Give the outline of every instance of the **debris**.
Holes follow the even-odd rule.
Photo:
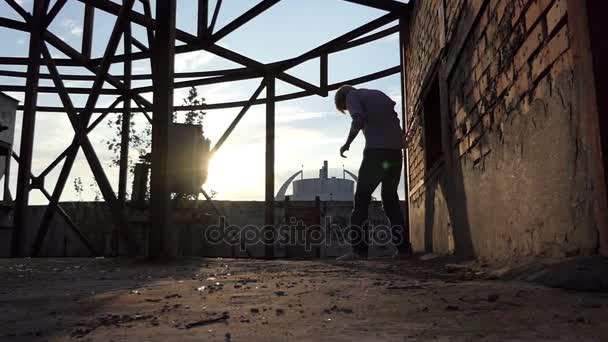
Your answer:
[[[181,298],[181,295],[177,294],[170,294],[172,295],[168,295],[163,298],[165,299],[180,298]]]
[[[439,257],[439,255],[438,254],[428,253],[430,254],[426,254],[420,257],[419,260],[423,261],[427,261],[432,260]]]
[[[207,286],[200,286],[202,287],[198,287],[197,290],[198,291],[200,292],[205,291],[206,287]]]
[[[228,312],[224,312],[221,316],[213,318],[201,320],[189,323],[184,326],[187,329],[203,326],[228,320],[230,317]]]
[[[250,309],[251,313],[252,313],[256,314],[260,312],[258,308],[252,308]]]
[[[488,294],[487,301],[490,302],[495,302],[499,299],[499,295],[497,294],[490,294],[489,296]]]
[[[280,296],[286,296],[287,294],[283,291],[275,291],[275,293],[274,291],[275,295]]]
[[[471,272],[473,271],[470,265],[464,264],[447,264],[444,266],[445,270],[449,273],[464,272]]]
[[[448,305],[446,308],[447,311],[458,311],[459,309],[459,307],[457,306]]]
[[[389,286],[385,289],[392,290],[408,290],[419,289],[423,289],[423,287],[419,285],[406,285],[398,286],[394,285],[396,286]]]
[[[276,309],[276,314],[277,316],[281,316],[284,315],[285,311],[284,310],[279,308],[280,309]]]

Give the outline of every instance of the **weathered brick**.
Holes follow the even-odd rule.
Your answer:
[[[482,126],[480,125],[476,125],[470,132],[468,135],[468,139],[469,147],[473,146],[478,142],[482,135]]]
[[[530,88],[529,73],[529,67],[527,66],[519,72],[518,72],[511,87],[505,95],[505,103],[507,111],[510,112],[520,101],[523,95],[528,92]]]
[[[482,156],[481,149],[479,144],[478,144],[474,146],[469,150],[468,155],[470,159],[473,163],[476,163],[480,161]]]
[[[497,80],[497,96],[502,96],[502,95],[507,88],[512,84],[513,80],[513,68],[511,67],[507,67],[499,76]]]
[[[514,59],[515,69],[517,71],[521,70],[525,66],[527,65],[529,59],[536,50],[540,47],[543,42],[545,38],[544,32],[542,26],[537,26],[528,36],[522,45],[517,52]]]
[[[459,145],[459,154],[461,158],[468,150],[469,146],[468,140],[468,137],[466,137],[462,139]]]
[[[490,130],[492,126],[492,114],[490,113],[485,113],[487,114],[483,115],[482,120],[483,128],[486,130]]]
[[[572,53],[572,49],[570,49],[560,56],[553,66],[551,70],[552,79],[556,79],[561,73],[566,72],[573,72],[574,65]]]
[[[546,9],[552,0],[533,0],[527,10],[525,14],[525,22],[527,30],[530,31],[539,20]]]
[[[567,11],[567,5],[565,0],[556,0],[547,14],[546,18],[547,24],[547,32],[551,35],[558,25],[566,15]]]
[[[533,61],[532,66],[532,80],[536,81],[548,67],[552,65],[557,59],[563,53],[569,48],[569,43],[568,30],[567,26],[563,26],[560,30],[543,48]]]
[[[459,127],[463,126],[464,123],[467,116],[467,114],[464,108],[464,107],[456,114],[456,118],[455,122],[457,127]]]
[[[499,126],[503,121],[506,116],[506,110],[504,104],[505,103],[500,102],[494,107],[493,112],[493,117],[492,130],[496,130],[500,127]]]

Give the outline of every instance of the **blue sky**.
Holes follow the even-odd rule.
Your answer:
[[[382,16],[385,12],[338,0],[283,0],[266,12],[221,41],[220,45],[265,63],[277,61],[296,56],[374,19]],[[341,176],[342,165],[356,173],[359,164],[364,142],[362,134],[354,143],[347,159],[342,159],[338,154],[338,150],[345,140],[349,127],[349,118],[336,112],[333,106],[333,93],[327,98],[315,96],[277,104],[276,131],[277,146],[276,163],[276,189],[290,175],[304,167],[305,177],[316,177],[323,160],[329,160],[331,176]],[[217,190],[219,199],[240,200],[262,200],[264,195],[264,144],[265,106],[253,106],[211,163],[210,178],[205,188]],[[330,55],[329,64],[329,83],[341,81],[399,65],[398,37],[393,35],[371,44]],[[73,136],[67,117],[60,113],[42,113],[37,116],[33,172],[37,174],[68,146]],[[70,0],[49,29],[75,48],[79,49],[82,37],[83,5],[79,1]],[[248,99],[259,83],[258,79],[197,88],[209,103]],[[237,67],[236,64],[205,52],[196,52],[176,56],[176,71],[198,71]],[[205,118],[205,134],[215,143],[240,109],[210,110]],[[0,41],[12,43],[0,45],[0,56],[27,56],[28,34],[0,28]],[[98,57],[102,54],[116,17],[96,10],[93,55]],[[256,0],[224,0],[216,28],[220,28],[256,4]],[[177,28],[194,33],[196,29],[195,15],[196,11],[196,0],[178,0]],[[86,184],[82,200],[92,199],[96,192],[92,174],[81,152],[70,179],[81,177]],[[380,89],[400,103],[400,77],[396,75],[360,86]],[[103,142],[114,133],[103,123],[89,136],[100,157],[107,164],[110,155]],[[287,72],[315,84],[319,82],[318,61],[314,59]],[[55,94],[40,94],[38,105],[61,105]],[[1,0],[0,16],[20,20],[19,16]],[[62,198],[66,201],[79,199],[70,182]],[[134,73],[149,73],[149,65],[147,61],[134,63]],[[146,42],[145,30],[134,24],[132,34],[142,42]],[[0,84],[24,84],[24,80],[0,76]],[[47,190],[51,191],[59,172],[59,167],[46,180]],[[294,91],[294,87],[278,81],[277,86],[278,94]],[[106,172],[116,188],[118,169],[106,167]],[[31,203],[46,203],[45,199],[36,191],[32,191]],[[188,89],[182,89],[175,92],[175,103],[180,104]],[[71,97],[77,106],[85,105],[86,94]],[[59,70],[64,73],[88,73],[82,68],[65,68]],[[115,99],[110,96],[102,96],[97,104],[107,106]],[[18,113],[15,143],[18,151],[21,117]],[[23,67],[1,65],[1,69],[25,71]],[[31,11],[32,0],[20,0],[26,10]],[[114,65],[110,72],[120,76],[122,65]],[[70,82],[72,86],[87,87],[91,82]],[[14,165],[12,173],[13,192],[15,187],[16,169]],[[134,120],[141,126],[144,118],[138,114]],[[19,99],[24,99],[21,93],[8,93]],[[133,86],[150,85],[145,82],[134,82]],[[41,85],[51,85],[50,80],[44,80]],[[55,56],[63,56],[58,52],[50,49]],[[215,6],[215,0],[210,0],[210,7]],[[135,9],[142,12],[139,2]],[[396,110],[400,114],[402,109],[397,105]],[[143,94],[150,99],[152,94]],[[403,185],[400,195],[403,200]]]

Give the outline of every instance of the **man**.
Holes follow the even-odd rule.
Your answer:
[[[397,113],[393,110],[396,103],[381,91],[369,89],[357,89],[348,85],[344,85],[335,93],[335,106],[342,113],[348,111],[352,119],[350,131],[346,142],[340,149],[341,156],[345,159],[344,153],[349,150],[351,144],[362,129],[366,142],[362,161],[359,171],[355,197],[354,208],[351,218],[351,226],[348,234],[351,240],[352,251],[337,260],[346,261],[366,259],[368,252],[368,245],[363,226],[368,217],[368,210],[372,194],[381,182],[381,196],[384,210],[390,221],[392,238],[397,250],[393,257],[397,259],[406,258],[413,254],[409,238],[409,234],[399,202],[399,197],[397,192],[402,170],[402,152],[404,141]]]

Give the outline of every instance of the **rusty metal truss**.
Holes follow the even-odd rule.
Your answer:
[[[275,103],[315,95],[324,97],[344,84],[356,85],[400,73],[404,70],[404,50],[412,5],[392,0],[341,0],[386,11],[384,15],[322,45],[291,59],[265,64],[218,45],[220,41],[279,2],[281,0],[263,0],[220,29],[215,28],[222,1],[218,0],[214,8],[210,8],[208,0],[191,1],[197,12],[197,35],[176,29],[176,0],[157,0],[154,19],[149,0],[122,0],[121,4],[108,0],[77,0],[85,5],[82,46],[79,52],[47,29],[66,4],[68,0],[34,0],[33,13],[26,12],[16,0],[4,0],[23,20],[15,20],[0,16],[0,27],[30,33],[28,57],[0,57],[0,76],[26,79],[26,86],[0,85],[0,91],[24,92],[23,115],[20,152],[12,154],[19,164],[12,245],[13,256],[37,256],[54,217],[58,213],[68,224],[79,240],[95,255],[99,253],[61,207],[59,201],[78,153],[82,149],[105,201],[109,207],[115,228],[130,254],[138,253],[136,240],[128,233],[125,206],[128,164],[129,127],[132,114],[141,113],[152,123],[152,164],[149,257],[175,257],[174,234],[169,224],[170,192],[166,175],[171,113],[177,111],[233,108],[238,107],[242,109],[213,148],[214,153],[220,148],[251,106],[261,104],[266,105],[266,146],[265,223],[272,230],[274,205]],[[400,34],[401,64],[336,84],[328,84],[328,55],[369,43],[396,33]],[[45,112],[66,113],[74,130],[73,142],[37,177],[31,171],[36,115]],[[251,79],[262,78],[261,84],[247,101],[205,104],[198,106],[173,106],[173,89]],[[123,117],[118,192],[114,190],[87,135],[110,113],[121,113]],[[179,73],[174,72],[174,55],[202,50],[239,64],[240,68]],[[91,58],[95,14],[98,10],[115,16],[113,29],[101,58]],[[27,208],[31,189],[39,189],[49,201],[31,245],[26,244],[25,236],[29,219]],[[320,61],[320,85],[315,85],[286,73],[290,69],[315,58]],[[38,93],[56,93],[61,101],[61,107],[37,106]],[[59,177],[52,192],[46,191],[43,179],[63,162]],[[132,74],[132,62],[149,59],[152,72],[148,74]],[[277,96],[275,92],[276,79],[299,88],[295,92]],[[85,68],[93,75],[69,75],[60,73],[58,67],[73,66]],[[141,42],[132,36],[132,25],[143,27],[147,33],[147,42]],[[84,108],[76,108],[70,99],[70,94],[88,94]],[[97,105],[100,95],[114,95],[119,97],[106,109]],[[93,81],[91,88],[67,87],[65,81]],[[2,64],[27,66],[27,72],[2,70]],[[109,74],[110,67],[118,62],[123,64],[123,75]],[[151,80],[152,86],[132,87],[132,81]],[[51,55],[49,45],[62,53],[68,58],[56,58]],[[265,256],[273,257],[272,242],[268,241]],[[143,5],[143,14],[133,9],[136,1]],[[140,95],[153,91],[152,103]],[[40,86],[40,80],[51,80],[54,86]],[[122,55],[116,53],[122,38],[124,46]],[[48,73],[40,73],[41,64],[47,67]],[[406,85],[401,76],[402,96]],[[102,87],[107,81],[114,89]],[[92,122],[93,114],[101,114]],[[265,98],[259,97],[265,89]],[[131,100],[137,107],[131,108]]]

